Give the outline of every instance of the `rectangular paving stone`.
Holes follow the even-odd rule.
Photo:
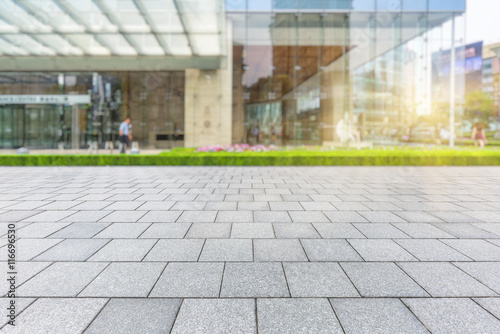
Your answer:
[[[489,232],[493,234],[494,236],[491,238],[500,238],[500,223],[473,223],[472,225],[476,227]]]
[[[317,231],[318,231],[322,238],[366,238],[359,230],[355,228],[353,224],[347,223],[315,223],[313,225]]]
[[[303,239],[301,242],[309,260],[314,261],[362,261],[362,259],[359,255],[346,240],[329,240],[325,239],[317,240]]]
[[[217,214],[216,221],[216,222],[221,223],[252,223],[253,221],[253,211],[221,211]]]
[[[252,240],[248,239],[208,239],[205,243],[199,261],[237,261],[241,262],[246,261],[253,261],[253,251]]]
[[[451,264],[446,262],[428,262],[426,263],[399,263],[398,265],[430,294],[434,297],[450,297],[491,296],[498,295],[493,291],[473,278]]]
[[[307,257],[304,252],[303,248],[298,239],[272,239],[268,240],[264,239],[254,239],[254,261],[308,261]]]
[[[258,195],[254,196],[256,197],[255,202],[252,201],[248,202],[238,202],[238,206],[237,208],[238,210],[249,211],[269,211],[270,209],[269,202],[265,201],[259,201],[259,197],[257,197]],[[268,195],[263,195],[266,196]]]
[[[19,229],[17,229],[17,238],[44,238],[60,230],[70,223],[47,223],[39,222],[33,223]]]
[[[97,211],[101,210],[111,205],[114,202],[109,201],[98,200],[94,201],[85,201],[78,205],[73,208],[73,210],[80,211],[84,210]]]
[[[221,282],[224,269],[224,263],[169,263],[151,292],[150,297],[180,297],[184,298],[193,297],[199,298],[204,297],[219,297]]]
[[[432,333],[443,334],[447,333],[466,334],[474,333],[491,334],[500,333],[500,321],[471,300],[463,298],[459,298],[447,299],[449,298],[419,299],[403,299],[403,301],[418,318]]]
[[[500,213],[499,213],[492,211],[463,211],[463,213],[473,217],[483,222],[492,223],[500,223]]]
[[[290,223],[292,222],[289,215],[287,211],[255,211],[254,214],[254,219],[255,223]]]
[[[271,210],[276,211],[297,211],[295,210],[301,211],[305,209],[300,205],[300,203],[299,202],[271,202],[269,203]]]
[[[112,212],[110,211],[80,211],[63,219],[62,221],[73,222],[89,222],[89,223],[98,221]]]
[[[340,264],[356,288],[363,297],[426,297],[430,296],[404,272],[393,263],[386,262],[378,263],[350,263],[346,262]]]
[[[460,262],[453,264],[458,267],[491,289],[500,294],[500,262],[479,262],[467,263]]]
[[[184,238],[192,224],[186,223],[152,223],[140,236],[139,238]]]
[[[154,200],[148,200],[145,202],[139,207],[136,209],[143,211],[165,211],[170,209],[170,208],[176,203],[172,201]],[[142,201],[146,195],[143,195],[141,198],[137,199],[138,201]]]
[[[417,259],[392,240],[384,239],[348,239],[349,242],[365,261],[417,261]]]
[[[49,299],[39,299],[31,305],[20,315],[16,326],[7,326],[2,329],[2,333],[47,333],[56,334],[79,333],[83,332],[107,302],[107,299],[87,298],[51,298]]]
[[[290,291],[291,297],[359,297],[358,293],[348,278],[337,263],[283,263],[286,276]]]
[[[252,334],[256,334],[256,326],[255,303],[254,299],[185,299],[182,305],[173,327],[171,334],[198,333],[231,333]]]
[[[97,234],[109,225],[109,223],[73,223],[68,226],[61,229],[55,233],[47,237],[52,238],[64,238],[68,239],[75,238],[91,238]],[[59,225],[62,223],[56,223]]]
[[[421,261],[471,261],[471,259],[440,241],[432,239],[398,239],[394,241],[404,248],[415,257]]]
[[[156,334],[169,333],[172,327],[179,308],[181,303],[179,299],[118,299],[111,299],[87,329],[84,334],[119,333],[143,333]]]
[[[313,202],[302,202],[301,204],[305,211],[335,211],[336,209],[332,204],[326,201],[320,202],[322,201],[317,201]]]
[[[289,213],[294,223],[328,223],[331,221],[320,211],[291,211]]]
[[[112,263],[89,284],[79,295],[79,297],[147,297],[160,275],[165,267],[165,263],[132,263]]]
[[[437,217],[443,221],[449,223],[466,223],[481,222],[481,220],[479,220],[463,213],[458,211],[433,211],[428,213],[432,214],[432,215]]]
[[[496,318],[500,319],[500,298],[493,298],[489,297],[491,298],[474,298],[473,300],[486,310],[496,317]]]
[[[324,213],[329,219],[332,223],[359,223],[368,222],[367,220],[358,213],[354,211],[325,211]]]
[[[194,211],[184,211],[181,215],[177,221],[177,222],[184,223],[212,223],[214,222],[217,215],[217,211],[196,211],[192,210]]]
[[[127,223],[132,223],[136,222],[143,216],[148,212],[146,211],[132,211],[128,210],[130,211],[114,211],[100,220],[99,222],[106,222]]]
[[[20,239],[16,241],[16,261],[28,261],[59,243],[62,242],[62,239]],[[0,257],[3,261],[7,261],[7,249],[5,246],[0,249]]]
[[[276,238],[273,230],[272,224],[268,223],[234,223],[232,227],[231,234],[231,238]]]
[[[425,223],[393,223],[392,225],[397,228],[401,230],[408,235],[413,238],[455,238],[454,236],[442,230],[437,228],[431,224]]]
[[[0,222],[18,222],[27,218],[35,215],[39,213],[41,211],[22,210],[20,211],[10,211],[0,212]]]
[[[252,298],[263,297],[290,297],[281,263],[231,263],[227,262],[225,268],[220,297],[248,297]]]
[[[60,211],[52,210],[50,211],[44,211],[33,216],[31,216],[23,220],[23,221],[28,222],[55,222],[59,221],[72,214],[76,212],[74,211]]]
[[[371,210],[378,211],[398,211],[402,210],[402,209],[391,202],[385,201],[368,202],[364,201],[363,204]],[[371,198],[376,198],[381,199],[381,195],[366,195],[367,197],[370,196],[374,196]]]
[[[461,240],[454,239],[452,240],[450,239],[441,241],[476,261],[500,261],[500,247],[493,244],[489,242],[484,240],[472,239],[459,239]]]
[[[312,224],[306,223],[296,223],[292,224],[284,223],[275,223],[273,225],[275,233],[277,238],[290,238],[288,239],[295,238],[320,238],[320,236]]]
[[[421,211],[395,211],[394,213],[410,223],[442,223],[443,221],[435,216],[425,212]]]
[[[138,240],[132,239],[133,240],[121,239],[113,239],[90,258],[87,261],[141,261],[157,241],[154,239],[142,239]]]
[[[76,263],[78,262],[69,263],[57,262],[44,270],[20,286],[17,290],[17,295],[21,297],[74,297],[84,289],[109,263]]]
[[[167,262],[172,261],[197,261],[205,241],[202,239],[163,239],[158,241],[148,254],[143,261],[163,261]]]
[[[204,210],[215,211],[235,211],[237,208],[237,202],[208,202],[204,208]]]
[[[344,333],[327,299],[321,298],[310,299],[306,298],[298,299],[257,299],[258,325],[259,333],[263,333],[276,334],[281,333],[285,334],[290,333],[322,333],[326,334],[339,333]]]
[[[95,253],[107,243],[109,242],[109,239],[66,239],[53,247],[42,253],[33,259],[35,261],[85,261]],[[50,239],[54,241],[59,239]]]
[[[373,238],[371,239],[380,238],[384,239],[391,238],[409,238],[409,236],[389,223],[356,223],[352,225],[354,225],[362,234],[368,238]]]
[[[49,203],[51,201],[21,201],[21,202],[2,208],[5,210],[17,210],[21,211],[34,210],[40,207]]]
[[[465,223],[443,223],[441,224],[434,224],[437,228],[441,229],[454,236],[458,238],[467,238],[471,239],[474,238],[497,238],[498,236],[489,232],[479,228],[473,225]]]
[[[335,202],[333,203],[334,207],[338,210],[345,211],[350,211],[367,210],[371,210],[360,202]]]
[[[331,302],[342,324],[345,333],[374,334],[378,333],[382,334],[387,333],[405,333],[409,334],[418,333],[429,333],[419,320],[415,317],[401,301],[397,299],[377,299],[372,298],[368,299],[331,299]]]
[[[150,225],[150,223],[113,223],[94,236],[94,238],[138,238]]]
[[[406,221],[393,213],[389,211],[358,211],[359,215],[360,214],[366,219],[370,222],[375,223],[397,223],[406,222]]]
[[[140,220],[139,218],[139,222],[148,223],[172,223],[176,222],[180,215],[181,215],[182,211],[148,211]]]

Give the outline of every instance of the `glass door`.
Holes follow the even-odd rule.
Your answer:
[[[23,140],[23,118],[24,106],[12,105],[2,105],[0,108],[0,148],[8,149],[17,148],[22,146]]]
[[[31,148],[52,149],[57,148],[59,123],[59,114],[56,106],[50,105],[26,105],[25,110],[25,124],[24,128],[25,136],[25,146]]]

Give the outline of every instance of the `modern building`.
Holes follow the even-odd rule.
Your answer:
[[[500,114],[500,54],[498,56],[494,50],[499,50],[499,54],[500,52],[500,43],[495,43],[483,46],[483,58],[482,81],[482,88],[483,92],[487,93],[493,99],[494,105],[493,115],[499,118]]]
[[[84,148],[96,140],[103,147],[107,141],[116,141],[120,121],[130,114],[133,135],[143,148],[161,148],[249,142],[322,145],[360,141],[389,142],[394,140],[420,115],[432,113],[432,55],[463,43],[465,0],[50,0],[49,0],[0,0],[0,148],[15,148],[23,145],[32,148],[56,148],[60,142],[67,148]],[[454,96],[459,110],[463,97],[458,83]],[[438,97],[450,101],[449,90]],[[456,72],[456,81],[460,82],[464,75]]]

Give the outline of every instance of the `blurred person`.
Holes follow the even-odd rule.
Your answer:
[[[487,140],[485,130],[485,125],[481,122],[479,122],[474,125],[472,132],[471,139],[474,140],[474,146],[478,146],[479,143],[480,148],[485,148],[483,147],[487,144]]]
[[[271,126],[271,145],[275,145],[277,138],[276,129],[275,131],[275,126],[273,126],[275,125]]]
[[[125,144],[129,149],[130,145],[130,141],[132,140],[132,135],[130,131],[130,125],[131,121],[129,116],[120,124],[119,130],[120,142],[122,143],[122,147],[120,153],[126,153],[126,151]]]

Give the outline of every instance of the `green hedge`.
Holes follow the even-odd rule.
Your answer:
[[[475,165],[500,165],[500,150],[450,150],[438,149],[434,150],[426,149],[400,149],[390,150],[375,149],[369,150],[333,151],[329,152],[311,151],[292,151],[257,153],[253,152],[237,153],[220,152],[216,153],[203,153],[176,151],[162,153],[158,155],[39,155],[32,154],[26,155],[0,155],[0,166],[127,166],[131,165],[196,166],[331,166],[379,165],[384,166],[431,166],[454,165],[458,166]]]

